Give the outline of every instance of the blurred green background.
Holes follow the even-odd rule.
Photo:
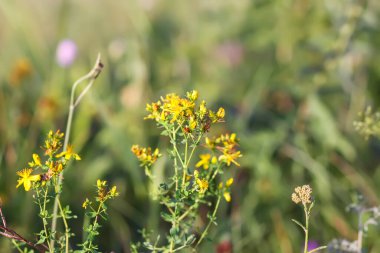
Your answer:
[[[303,234],[290,218],[302,219],[302,209],[291,202],[290,196],[295,186],[309,183],[313,187],[316,204],[312,218],[311,239],[322,245],[335,238],[356,239],[357,217],[345,210],[359,192],[363,194],[369,206],[379,205],[380,187],[380,142],[375,139],[364,141],[354,130],[352,124],[358,114],[367,104],[378,105],[380,101],[380,46],[380,2],[376,0],[328,0],[322,1],[300,0],[203,0],[181,1],[144,0],[106,1],[102,0],[62,1],[1,0],[0,8],[0,195],[8,225],[30,239],[41,228],[31,194],[15,188],[17,177],[15,172],[23,168],[31,158],[31,154],[37,151],[49,129],[65,129],[71,85],[76,79],[89,71],[99,51],[106,67],[75,113],[71,141],[83,160],[72,165],[65,175],[63,201],[71,205],[79,219],[70,221],[80,239],[83,200],[94,192],[96,179],[103,178],[118,186],[122,196],[110,204],[108,222],[102,228],[103,235],[99,243],[102,251],[129,252],[129,243],[140,239],[137,230],[147,226],[154,229],[160,227],[157,205],[150,200],[146,178],[129,149],[135,143],[165,148],[167,140],[159,135],[152,121],[143,121],[145,105],[170,92],[181,94],[196,88],[211,108],[225,107],[227,112],[225,131],[239,133],[243,155],[240,168],[231,170],[235,177],[231,204],[224,203],[219,213],[219,226],[212,228],[209,241],[204,243],[198,252],[225,252],[222,246],[232,244],[233,252],[271,252],[284,253],[301,252]],[[70,39],[77,47],[74,62],[61,67],[56,55],[57,45],[64,39]],[[365,240],[366,252],[380,252],[380,229],[372,226]],[[11,252],[10,241],[0,238],[0,252]]]

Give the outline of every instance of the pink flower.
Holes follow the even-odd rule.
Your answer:
[[[74,61],[76,57],[77,53],[77,47],[74,41],[73,41],[69,39],[66,39],[61,41],[58,45],[56,52],[56,58],[57,62],[60,66],[65,68],[66,67],[70,66]]]

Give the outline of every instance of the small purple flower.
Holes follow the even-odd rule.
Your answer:
[[[319,243],[318,245],[317,241],[312,241],[314,240],[308,242],[308,251],[310,251],[319,247]]]
[[[66,39],[61,41],[58,45],[56,52],[56,58],[57,62],[60,66],[65,68],[66,67],[70,66],[74,61],[76,57],[77,53],[77,47],[74,41],[73,41],[69,39]]]

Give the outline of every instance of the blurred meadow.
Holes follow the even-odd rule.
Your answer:
[[[71,1],[51,1],[1,0],[0,6],[0,196],[8,224],[29,239],[41,226],[31,194],[16,189],[17,171],[25,167],[32,154],[38,151],[49,129],[65,130],[71,86],[75,80],[89,71],[100,51],[105,68],[75,113],[71,141],[83,160],[71,165],[65,176],[63,202],[70,204],[78,219],[70,221],[76,234],[80,236],[83,218],[82,203],[93,192],[97,179],[102,178],[117,186],[122,196],[110,203],[108,222],[102,226],[102,238],[99,242],[101,252],[129,252],[129,243],[141,240],[138,230],[146,227],[156,230],[165,228],[159,218],[159,205],[150,198],[147,179],[130,150],[131,145],[137,143],[165,149],[169,142],[150,121],[144,121],[146,103],[150,103],[171,92],[182,95],[195,88],[211,109],[226,108],[226,124],[221,124],[212,131],[238,133],[242,154],[241,167],[228,172],[235,177],[230,204],[224,201],[218,215],[218,226],[214,226],[199,252],[257,252],[302,253],[303,233],[290,219],[302,219],[302,209],[291,201],[291,194],[297,185],[311,184],[316,201],[311,220],[310,239],[323,246],[335,238],[357,239],[357,215],[346,211],[346,207],[355,200],[357,193],[362,194],[368,206],[380,205],[380,142],[375,137],[365,141],[354,129],[353,122],[366,105],[371,105],[376,109],[380,102],[380,1],[374,0],[223,0],[166,1],[162,0],[137,0],[115,1],[93,0]],[[372,225],[364,241],[365,253],[380,253],[380,228]],[[163,177],[161,172],[168,158],[164,156],[153,170],[158,180]],[[0,252],[12,252],[12,246],[8,239],[0,237]]]

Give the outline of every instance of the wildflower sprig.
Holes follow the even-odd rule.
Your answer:
[[[203,138],[214,124],[224,122],[225,111],[222,107],[215,111],[208,108],[205,101],[198,101],[199,95],[197,91],[186,92],[185,98],[173,93],[169,94],[157,101],[146,106],[148,113],[145,119],[154,120],[162,131],[161,135],[168,136],[171,146],[168,152],[173,164],[169,172],[171,176],[165,181],[160,184],[158,200],[168,210],[161,214],[162,219],[170,223],[171,228],[167,236],[167,244],[163,243],[158,239],[153,243],[147,234],[145,234],[145,243],[132,245],[133,252],[138,252],[138,245],[154,252],[175,252],[188,247],[197,247],[205,237],[211,225],[215,223],[216,215],[221,199],[225,198],[227,202],[231,201],[230,188],[233,182],[232,178],[219,184],[221,178],[217,175],[223,175],[225,169],[233,164],[239,166],[237,159],[243,155],[237,150],[238,140],[235,134],[227,134],[214,138]],[[140,162],[140,166],[145,168],[146,176],[151,177],[151,167],[161,155],[159,149],[145,148],[134,145],[131,149]],[[204,204],[212,207],[208,216],[209,220],[206,226],[201,230],[198,239],[194,232],[194,222],[198,214],[199,207]],[[200,159],[196,160],[196,150],[201,147],[202,138],[206,141],[203,146],[207,151],[198,155]]]
[[[309,222],[311,214],[311,211],[314,206],[314,200],[312,196],[312,188],[308,185],[305,185],[296,187],[291,196],[293,202],[297,204],[302,204],[304,212],[305,218],[305,224],[304,224],[294,219],[291,220],[294,222],[303,229],[305,235],[304,248],[304,253],[312,253],[326,248],[326,246],[321,246],[315,249],[308,251],[309,228]]]
[[[67,166],[69,161],[81,159],[79,155],[73,151],[73,147],[71,146],[65,151],[61,151],[63,146],[62,142],[64,135],[60,130],[54,131],[49,131],[43,146],[41,147],[44,151],[42,157],[35,153],[32,156],[32,161],[28,163],[29,167],[16,172],[19,177],[16,187],[23,185],[25,191],[33,190],[35,201],[38,205],[40,209],[39,215],[42,220],[43,225],[43,229],[39,234],[40,237],[39,244],[47,243],[47,248],[52,252],[54,251],[54,247],[50,242],[50,240],[54,239],[55,235],[52,231],[48,229],[47,225],[52,217],[48,210],[48,204],[50,199],[61,191],[58,178]],[[69,239],[71,235],[67,220],[75,217],[71,215],[69,207],[63,207],[60,200],[58,204],[61,218],[65,228],[65,237],[57,241],[64,243],[60,247],[65,249],[67,253],[69,249]]]
[[[94,240],[99,234],[99,229],[101,226],[99,223],[99,218],[106,220],[107,218],[107,209],[106,202],[109,200],[119,196],[116,185],[111,187],[112,188],[108,188],[107,181],[105,181],[98,179],[96,184],[97,190],[97,195],[95,198],[95,204],[87,198],[83,203],[82,206],[86,211],[86,216],[93,220],[85,229],[85,232],[87,232],[86,239],[80,246],[82,247],[82,252],[95,252],[98,250],[98,246],[94,244]]]
[[[19,177],[18,182],[16,186],[17,188],[23,184],[25,191],[29,191],[32,187],[32,186],[39,187],[43,186],[51,180],[57,182],[57,177],[64,169],[70,160],[81,160],[80,156],[74,152],[72,146],[66,151],[59,152],[62,147],[62,138],[64,137],[64,133],[60,132],[60,129],[55,132],[51,131],[48,134],[43,147],[44,153],[45,161],[42,161],[40,156],[35,153],[32,156],[32,161],[28,163],[29,167],[19,171],[16,173]],[[56,187],[55,190],[57,192],[60,190]]]
[[[69,143],[71,128],[75,109],[89,90],[101,72],[103,67],[99,54],[95,64],[91,71],[77,80],[72,86],[66,132],[66,136],[62,131],[49,132],[45,141],[41,148],[45,151],[41,154],[34,153],[27,167],[16,172],[19,177],[17,181],[16,188],[23,186],[25,191],[33,191],[33,197],[39,208],[39,217],[41,218],[43,229],[37,234],[37,242],[33,242],[26,239],[7,226],[6,219],[2,212],[0,202],[0,235],[11,239],[16,248],[21,252],[27,252],[22,247],[26,246],[30,247],[39,252],[64,252],[66,253],[73,252],[74,248],[69,242],[69,238],[74,235],[69,228],[68,220],[77,217],[71,213],[69,206],[63,206],[60,197],[62,190],[63,174],[71,160],[81,160],[81,157],[75,152],[73,147]],[[95,228],[97,224],[98,216],[106,217],[106,208],[104,204],[107,200],[114,198],[118,195],[115,187],[108,189],[105,181],[98,181],[98,195],[95,200],[99,203],[99,208],[95,215]],[[79,84],[86,80],[89,82],[76,97],[76,90]],[[89,236],[84,244],[87,248],[92,248],[93,237]],[[57,221],[62,221],[64,228],[64,233],[57,231]],[[75,250],[75,252],[83,252],[83,250]],[[54,199],[53,205],[49,202]],[[86,203],[86,207],[92,203]],[[96,228],[91,230],[96,232]]]

